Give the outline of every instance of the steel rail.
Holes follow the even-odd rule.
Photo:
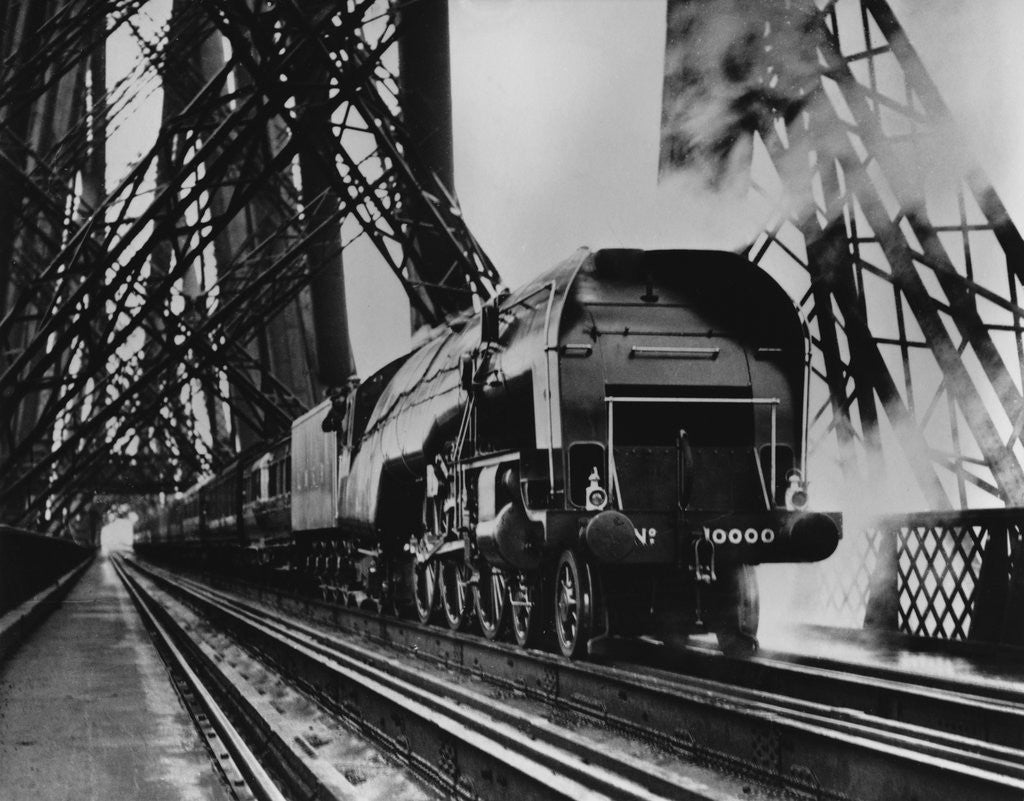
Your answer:
[[[112,564],[146,623],[147,627],[154,635],[158,642],[158,647],[177,674],[183,677],[191,694],[198,699],[201,707],[227,749],[253,795],[262,801],[288,801],[286,797],[271,778],[240,732],[231,722],[227,713],[192,665],[191,661],[177,645],[174,637],[158,618],[152,607],[152,602],[126,572],[121,560],[115,557]]]
[[[975,797],[1019,799],[1024,791],[1024,754],[1019,750],[859,713],[831,704],[819,704],[633,666],[628,669],[568,661],[558,657],[355,610],[299,599],[283,600],[291,610],[445,664],[589,716],[611,726],[799,791],[814,792],[829,798],[913,797],[915,793],[937,799]],[[351,647],[295,620],[285,619],[220,594],[221,598],[265,622],[277,616],[278,625],[330,643],[331,648]]]
[[[1013,748],[991,747],[943,732],[882,719],[872,719],[863,714],[840,707],[833,703],[809,705],[760,691],[746,692],[738,688],[724,688],[719,680],[697,688],[719,695],[726,702],[749,705],[750,710],[773,715],[781,712],[792,720],[814,728],[821,726],[852,738],[875,738],[882,748],[904,748],[917,755],[926,755],[936,760],[958,760],[964,768],[997,773],[1024,781],[1024,768],[1020,767],[1022,752]],[[655,679],[665,683],[665,688],[680,687],[686,692],[696,683],[691,679],[657,671],[631,664],[622,672],[640,674],[629,677],[630,682]],[[280,625],[300,629],[303,633],[335,646],[337,641],[293,621],[281,620]],[[372,658],[364,654],[361,659]]]
[[[640,661],[645,665],[656,665],[671,671],[819,703],[828,703],[908,724],[930,727],[963,734],[984,742],[1024,750],[1024,681],[1017,692],[1005,687],[973,684],[966,680],[910,673],[886,666],[857,664],[829,658],[765,651],[746,659],[730,658],[710,648],[689,645],[682,648],[640,647]],[[619,662],[637,661],[635,652]]]
[[[352,783],[346,775],[341,774],[319,756],[314,745],[303,737],[290,736],[260,709],[256,700],[250,700],[250,687],[238,687],[218,665],[215,657],[206,653],[190,630],[181,624],[173,613],[126,569],[123,578],[136,590],[195,666],[207,685],[212,687],[251,747],[255,746],[259,763],[273,771],[273,780],[284,790],[286,799],[317,799],[321,801],[356,801],[365,797],[362,788]],[[257,656],[257,661],[265,662],[265,658]]]
[[[493,699],[430,676],[366,648],[329,637],[234,600],[198,584],[177,579],[132,563],[134,568],[200,610],[204,616],[255,647],[305,685],[317,691],[322,699],[428,778],[461,798],[489,797],[579,799],[685,799],[689,801],[723,801],[740,797],[687,777],[610,752],[541,717],[503,707]]]

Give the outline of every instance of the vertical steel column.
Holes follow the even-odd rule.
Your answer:
[[[334,171],[331,112],[328,95],[332,88],[330,76],[317,42],[307,36],[301,44],[297,58],[306,77],[296,96],[297,124],[304,132],[299,152],[306,235],[310,238],[308,256],[312,273],[310,288],[318,380],[323,387],[341,388],[356,370],[349,336],[341,238],[341,199],[327,176]],[[322,0],[305,0],[301,6],[312,19],[319,20],[333,13],[333,3]]]
[[[448,0],[429,0],[425,2],[398,3],[397,9],[400,98],[402,110],[401,119],[411,147],[416,155],[450,191],[454,191],[454,169]],[[450,244],[430,228],[418,228],[412,239],[410,252],[406,254],[414,280],[441,287],[458,285],[449,279],[449,272],[454,259]],[[410,193],[401,200],[412,218],[425,218],[425,199],[418,195]],[[422,316],[414,307],[411,311],[411,324],[414,331],[424,324]],[[467,294],[457,305],[469,308],[470,299]]]
[[[969,639],[977,641],[998,641],[1001,632],[1009,594],[1010,550],[1009,532],[1007,526],[990,527],[985,546],[978,580],[974,592]]]
[[[1019,524],[1009,528],[1010,570],[1005,609],[1002,619],[1002,628],[999,639],[1003,643],[1017,647],[1024,646],[1024,531]]]
[[[900,587],[898,563],[899,541],[900,534],[898,528],[878,530],[877,535],[881,538],[874,570],[869,579],[868,595],[863,626],[867,629],[895,632],[899,630],[899,609]],[[859,532],[858,536],[867,536],[866,532]]]

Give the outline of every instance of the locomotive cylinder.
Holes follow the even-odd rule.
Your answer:
[[[501,566],[509,566],[522,570],[535,570],[540,562],[540,545],[543,535],[540,525],[529,520],[525,512],[519,504],[511,502],[504,505],[493,520],[478,522],[476,529],[476,538],[477,546],[483,556],[491,563]]]

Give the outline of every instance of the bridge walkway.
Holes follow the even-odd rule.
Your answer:
[[[117,801],[137,798],[152,801],[222,801],[230,798],[193,723],[176,694],[168,674],[131,601],[107,558],[97,557],[63,603],[7,661],[0,664],[0,797],[8,801]]]

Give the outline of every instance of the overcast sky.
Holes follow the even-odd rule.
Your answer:
[[[512,283],[519,282],[580,244],[639,246],[730,246],[748,232],[737,228],[736,217],[749,224],[748,210],[734,196],[713,198],[693,186],[658,188],[656,172],[665,30],[664,0],[452,0],[453,81],[458,191],[475,232]],[[1019,0],[895,0],[893,6],[991,177],[1004,180],[1006,201],[1020,210],[1024,119],[1020,80],[1024,73],[1024,3]]]

